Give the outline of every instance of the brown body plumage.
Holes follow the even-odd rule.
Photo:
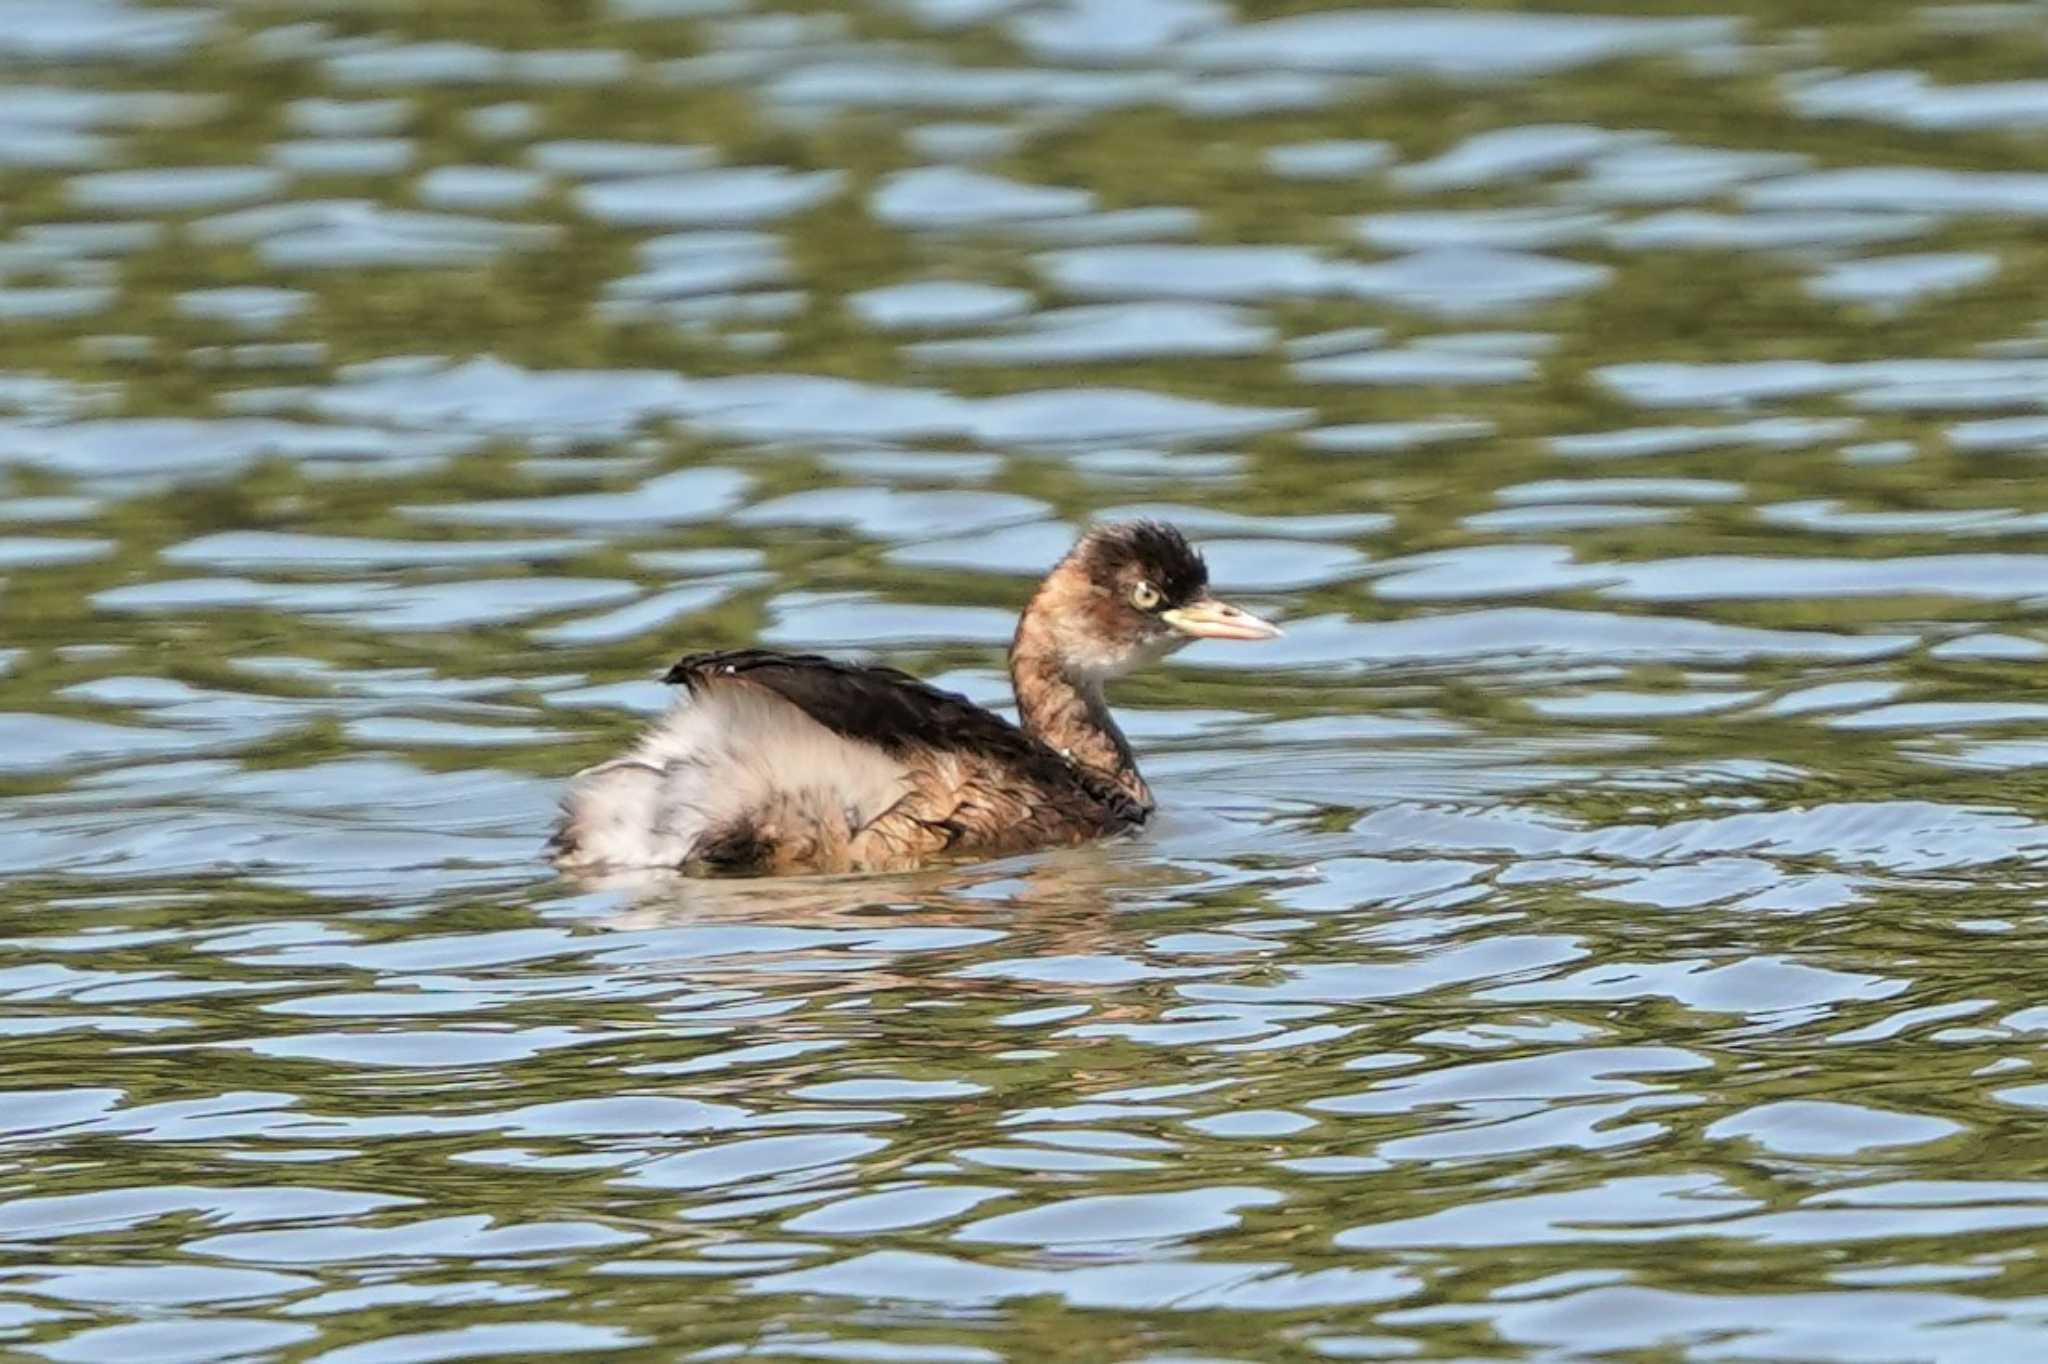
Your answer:
[[[1197,638],[1270,639],[1278,629],[1208,595],[1206,567],[1177,531],[1151,522],[1100,526],[1086,535],[1044,579],[1021,618],[1009,655],[1021,726],[893,669],[758,649],[686,655],[666,675],[686,696],[628,755],[578,774],[550,849],[559,865],[578,868],[665,867],[703,875],[903,871],[945,858],[994,856],[1079,842],[1141,826],[1154,802],[1103,696],[1105,682]]]

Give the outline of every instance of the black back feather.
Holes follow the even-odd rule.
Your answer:
[[[1014,725],[956,693],[943,691],[894,668],[845,662],[821,656],[759,649],[742,649],[691,654],[679,659],[663,678],[694,693],[723,678],[741,679],[775,693],[831,732],[898,757],[918,749],[968,752],[1002,762],[1017,779],[1030,783],[1051,799],[1078,799],[1106,807],[1109,818],[1120,823],[1141,823],[1146,812],[1114,786],[1093,777]]]

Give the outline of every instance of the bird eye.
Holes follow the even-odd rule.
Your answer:
[[[1141,610],[1150,611],[1160,603],[1161,595],[1157,588],[1147,581],[1140,581],[1131,590],[1131,600],[1133,605]]]

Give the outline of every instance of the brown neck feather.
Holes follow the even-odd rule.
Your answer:
[[[1024,730],[1086,770],[1108,781],[1149,811],[1154,805],[1153,795],[1138,771],[1133,753],[1109,712],[1100,680],[1074,677],[1059,646],[1048,599],[1059,590],[1049,581],[1022,617],[1010,653],[1010,673]]]

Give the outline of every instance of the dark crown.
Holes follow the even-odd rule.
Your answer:
[[[1168,605],[1181,605],[1201,595],[1208,585],[1208,571],[1204,560],[1178,529],[1159,521],[1139,520],[1101,524],[1090,530],[1082,545],[1092,577],[1106,585],[1112,584],[1122,568],[1130,567],[1158,588]]]

